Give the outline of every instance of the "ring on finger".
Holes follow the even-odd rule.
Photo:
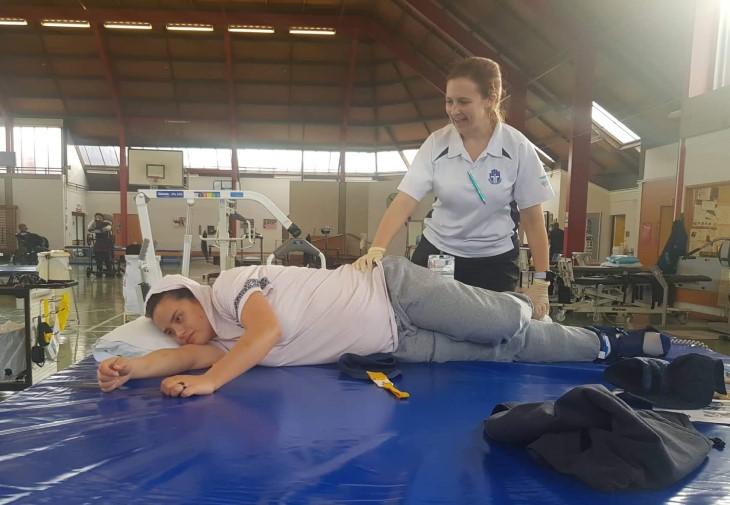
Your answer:
[[[182,388],[177,396],[178,398],[181,397],[182,393],[184,392],[187,387],[187,385],[183,382],[178,382],[177,384],[182,386]]]

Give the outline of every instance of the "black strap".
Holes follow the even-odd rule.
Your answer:
[[[337,365],[341,373],[357,379],[363,379],[368,380],[367,371],[376,372],[381,372],[391,379],[399,376],[403,373],[397,367],[397,360],[391,353],[378,353],[365,356],[349,353],[345,353],[340,358]]]

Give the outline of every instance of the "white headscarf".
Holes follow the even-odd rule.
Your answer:
[[[241,336],[243,332],[242,328],[238,325],[229,321],[221,316],[215,309],[212,302],[212,288],[209,286],[205,286],[181,275],[176,274],[165,276],[151,288],[146,297],[145,302],[145,314],[146,312],[146,303],[152,295],[181,288],[186,288],[191,292],[201,305],[217,336],[226,339],[236,338]]]

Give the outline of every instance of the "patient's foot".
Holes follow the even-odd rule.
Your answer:
[[[601,341],[601,348],[598,358],[602,360],[615,361],[619,359],[639,356],[658,357],[665,357],[671,348],[671,337],[651,327],[633,330],[626,330],[620,327],[598,327],[590,326],[586,328],[595,332]]]

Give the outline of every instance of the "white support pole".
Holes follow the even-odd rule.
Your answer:
[[[156,255],[154,247],[148,209],[147,204],[148,198],[144,193],[140,192],[135,198],[135,202],[137,206],[140,223],[140,229],[143,240],[148,239],[148,246],[144,252],[144,257],[140,258],[146,265],[147,271],[147,281],[150,285],[154,285],[158,281],[162,279],[162,275],[160,266],[156,260]]]
[[[224,199],[219,199],[219,213],[218,236],[221,240],[219,243],[219,255],[220,271],[222,272],[229,269],[228,261],[229,253],[229,241],[226,239],[230,238],[228,226],[227,205],[227,201]]]
[[[189,277],[189,270],[191,253],[192,235],[192,228],[193,206],[195,203],[195,199],[187,199],[186,227],[184,241],[182,265],[181,274],[185,277]]]

